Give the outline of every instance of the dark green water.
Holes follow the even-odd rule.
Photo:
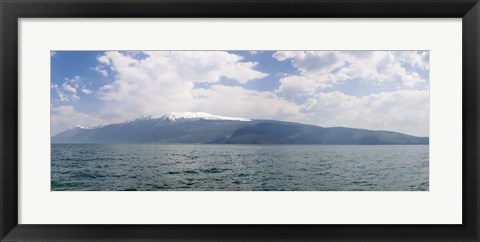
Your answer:
[[[419,145],[352,146],[346,145],[175,145],[153,144],[132,145],[88,144],[52,144],[51,178],[51,191],[73,190],[104,191],[122,191],[126,190],[149,191],[171,190],[176,191],[275,191],[279,190],[292,191],[427,191],[429,187],[429,145]]]

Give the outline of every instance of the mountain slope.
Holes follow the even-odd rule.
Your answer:
[[[340,127],[328,128],[324,128],[316,126],[287,123],[279,123],[263,122],[254,125],[238,129],[228,138],[223,140],[223,143],[250,144],[363,144],[428,144],[428,138],[411,136],[399,133],[386,131],[375,131]]]
[[[279,121],[263,120],[254,120],[217,116],[204,113],[188,113],[186,114],[173,114],[160,117],[146,117],[123,123],[94,128],[87,128],[77,127],[69,129],[52,137],[52,143],[183,143],[187,144],[198,143],[207,144],[211,143],[218,144],[361,144],[428,144],[428,137],[417,137],[389,131],[376,131],[339,127],[327,128],[311,125]]]

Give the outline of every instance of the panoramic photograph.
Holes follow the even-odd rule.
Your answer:
[[[72,51],[50,51],[51,66],[50,101],[51,167],[51,191],[429,191],[429,112],[430,108],[429,81],[429,50],[297,50],[293,51],[277,50],[151,51],[138,50]]]

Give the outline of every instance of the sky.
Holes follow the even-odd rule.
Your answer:
[[[51,51],[51,136],[77,125],[88,127],[122,122],[144,116],[168,114],[172,112],[205,112],[217,115],[255,119],[269,119],[291,121],[328,127],[346,127],[394,131],[417,136],[429,136],[429,51],[270,51],[253,50],[249,51]]]

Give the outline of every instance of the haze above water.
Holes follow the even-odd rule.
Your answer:
[[[423,145],[207,145],[136,144],[132,145],[106,144],[52,144],[51,183],[51,191],[73,190],[104,191],[161,191],[165,190],[178,191],[351,191],[427,191],[429,187],[429,145]]]

